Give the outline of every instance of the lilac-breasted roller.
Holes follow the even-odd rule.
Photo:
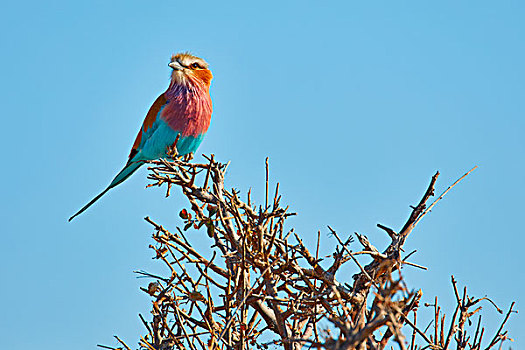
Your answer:
[[[124,181],[138,169],[145,160],[153,160],[168,156],[167,151],[177,141],[176,147],[179,155],[183,156],[195,152],[200,144],[210,124],[212,109],[212,103],[209,92],[212,75],[207,63],[202,59],[187,53],[180,53],[172,56],[169,66],[173,69],[170,84],[167,90],[156,99],[147,114],[133,145],[127,162],[124,168],[119,172],[106,189],[87,204],[69,219],[70,221],[88,208],[107,192]]]

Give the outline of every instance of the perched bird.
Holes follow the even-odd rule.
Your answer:
[[[180,53],[172,56],[169,65],[172,69],[170,85],[167,90],[156,99],[146,116],[133,145],[127,162],[124,168],[119,172],[106,189],[87,204],[69,219],[70,221],[88,208],[107,192],[124,181],[138,169],[145,160],[153,160],[168,156],[167,152],[175,143],[178,154],[182,156],[194,153],[200,144],[210,124],[212,109],[212,103],[209,92],[212,75],[205,60],[187,53]]]

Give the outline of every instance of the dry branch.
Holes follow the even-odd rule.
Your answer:
[[[454,338],[458,349],[480,350],[484,331],[479,321],[473,338],[466,322],[480,310],[475,306],[486,298],[476,299],[468,296],[465,289],[463,297],[459,297],[456,280],[452,280],[457,299],[457,307],[447,329],[436,298],[434,328],[423,330],[416,324],[418,307],[423,293],[407,288],[400,271],[403,265],[425,268],[407,260],[412,253],[401,259],[403,244],[416,225],[445,194],[471,171],[466,174],[450,187],[431,205],[426,204],[434,194],[439,172],[434,175],[418,205],[414,207],[407,221],[399,231],[377,224],[391,238],[390,244],[381,252],[362,234],[354,234],[363,250],[355,251],[351,247],[354,240],[351,234],[345,239],[329,226],[330,233],[339,243],[329,259],[319,259],[319,236],[314,254],[304,244],[299,233],[286,229],[286,219],[295,214],[281,204],[278,183],[272,199],[269,193],[269,172],[266,160],[265,206],[255,206],[248,191],[246,202],[242,200],[239,191],[225,188],[224,179],[228,165],[217,162],[212,154],[205,163],[190,163],[178,159],[149,162],[151,186],[166,186],[166,196],[177,186],[188,200],[190,209],[182,209],[179,213],[183,226],[170,231],[147,216],[145,220],[152,225],[154,243],[150,247],[169,273],[163,277],[143,272],[138,272],[153,279],[147,288],[142,288],[152,299],[152,321],[141,319],[147,331],[138,344],[141,349],[265,349],[273,345],[289,350],[305,348],[330,349],[384,349],[392,345],[402,349],[449,349]],[[512,304],[501,326],[485,348],[489,349],[509,339],[504,327],[513,310]],[[185,234],[190,231],[202,241],[208,235],[212,251],[195,248]],[[352,282],[338,271],[349,264],[357,266]],[[364,266],[357,260],[357,255],[370,257],[371,261]],[[120,348],[130,349],[118,337]],[[408,318],[413,312],[413,322]]]

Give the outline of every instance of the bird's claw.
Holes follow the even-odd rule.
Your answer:
[[[183,159],[184,162],[188,162],[192,160],[194,158],[194,154],[193,153],[189,153],[185,155]]]
[[[175,160],[179,155],[178,149],[177,148],[177,144],[179,140],[180,136],[180,133],[179,133],[176,138],[174,142],[172,144],[167,146],[167,150],[166,152],[167,156]]]
[[[171,158],[174,159],[175,159],[180,156],[179,155],[176,145],[176,143],[175,143],[170,146],[167,147],[166,155]]]

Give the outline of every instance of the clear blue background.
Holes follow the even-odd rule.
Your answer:
[[[489,295],[503,309],[516,299],[518,308],[523,308],[525,282],[523,266],[524,231],[522,226],[525,171],[524,155],[525,59],[525,4],[521,1],[445,1],[309,2],[265,1],[261,3],[188,1],[13,1],[3,4],[0,15],[2,136],[0,143],[5,158],[2,167],[0,262],[2,266],[0,336],[5,349],[93,349],[97,343],[117,345],[111,335],[118,334],[134,346],[142,329],[137,313],[148,315],[149,300],[137,287],[147,282],[136,278],[132,269],[158,270],[147,247],[153,230],[142,219],[146,214],[172,229],[179,223],[176,213],[187,203],[178,195],[165,199],[162,189],[145,189],[147,172],[143,169],[70,224],[67,218],[104,188],[123,165],[150,103],[167,87],[170,71],[167,65],[171,53],[188,50],[208,60],[215,77],[211,87],[214,107],[213,123],[199,151],[231,163],[227,183],[245,191],[252,185],[259,201],[264,191],[264,157],[270,156],[272,181],[280,180],[284,200],[300,215],[291,222],[312,247],[320,229],[326,254],[334,244],[325,227],[329,224],[343,234],[359,231],[382,249],[388,240],[375,226],[377,222],[399,229],[436,170],[442,173],[437,185],[438,193],[475,164],[480,168],[452,191],[416,228],[405,250],[419,249],[412,261],[429,267],[429,271],[403,269],[411,287],[423,289],[427,303],[437,294],[450,313],[454,301],[450,282],[451,273],[476,296]],[[508,322],[513,337],[525,334],[525,323],[518,314]],[[490,336],[502,317],[485,304]],[[196,233],[191,239],[204,250],[209,243]],[[519,339],[512,348],[525,346]]]

